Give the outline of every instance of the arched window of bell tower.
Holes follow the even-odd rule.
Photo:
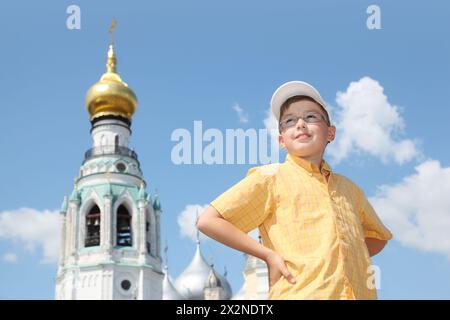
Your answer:
[[[86,226],[85,239],[85,247],[100,246],[100,209],[97,205],[93,205],[93,206],[90,210],[86,216],[86,223],[85,228]]]
[[[131,216],[128,210],[124,205],[120,205],[118,208],[117,215],[117,245],[120,246],[132,246],[132,239],[131,220]]]

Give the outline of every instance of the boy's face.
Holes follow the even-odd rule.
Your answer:
[[[288,152],[296,156],[307,158],[322,158],[323,154],[328,142],[334,140],[336,130],[335,126],[328,126],[326,120],[325,114],[321,106],[315,102],[308,100],[301,100],[293,103],[288,107],[281,118],[280,123],[284,123],[290,119],[290,126],[280,126],[279,143],[282,148],[286,148]],[[304,119],[306,115],[310,120],[316,116],[321,120],[312,121],[308,124]],[[296,117],[302,117],[293,125],[292,119],[296,119]]]

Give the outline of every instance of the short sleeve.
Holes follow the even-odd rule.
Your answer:
[[[360,190],[361,204],[360,213],[361,221],[363,226],[364,232],[365,237],[375,238],[381,240],[388,240],[392,239],[392,234],[384,225],[378,216],[362,190]]]
[[[271,211],[272,195],[271,186],[272,188],[272,179],[271,175],[261,173],[261,167],[256,167],[249,170],[247,176],[211,202],[211,204],[222,216],[225,219],[244,232],[247,233],[261,225]]]

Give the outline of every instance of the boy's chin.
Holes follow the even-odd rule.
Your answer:
[[[305,148],[286,148],[286,151],[290,154],[294,156],[301,157],[310,157],[315,154],[314,153],[312,150],[308,150]]]

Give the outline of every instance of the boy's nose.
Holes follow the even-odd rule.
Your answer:
[[[306,122],[303,118],[299,118],[297,122],[297,129],[300,128],[305,128],[307,127],[307,123]]]

